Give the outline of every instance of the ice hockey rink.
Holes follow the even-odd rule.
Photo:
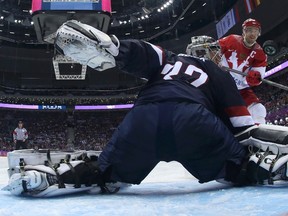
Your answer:
[[[80,194],[53,198],[44,198],[16,197],[5,191],[0,191],[0,216],[7,216],[87,216],[118,215],[133,216],[175,215],[187,216],[185,215],[226,216],[232,215],[239,216],[249,216],[264,215],[281,216],[288,215],[288,187],[281,186],[272,188],[265,186],[260,187],[232,188],[216,182],[212,182],[204,184],[199,184],[179,163],[175,162],[167,163],[161,162],[156,167],[144,181],[141,185],[136,185],[125,189],[113,195]],[[0,157],[0,189],[8,183],[7,166],[7,157]]]

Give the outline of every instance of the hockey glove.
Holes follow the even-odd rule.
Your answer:
[[[118,56],[119,50],[119,43],[118,39],[114,36],[110,37],[106,34],[86,24],[84,24],[75,20],[71,20],[66,22],[58,29],[56,33],[55,46],[56,50],[61,53],[75,61],[83,65],[87,65],[95,70],[102,71],[116,66],[114,56]]]
[[[257,86],[261,84],[261,78],[262,80],[260,72],[251,70],[249,71],[248,72],[246,78],[246,80],[248,84],[248,85],[252,87]]]

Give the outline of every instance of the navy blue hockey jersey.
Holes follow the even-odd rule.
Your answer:
[[[198,58],[182,54],[177,55],[147,42],[136,40],[121,40],[119,54],[116,58],[117,65],[121,70],[142,78],[146,78],[148,81],[144,88],[140,91],[135,105],[154,102],[174,101],[177,102],[188,102],[201,104],[220,118],[228,127],[232,129],[253,125],[254,123],[238,91],[234,81],[230,74],[223,71],[215,64],[211,61]]]

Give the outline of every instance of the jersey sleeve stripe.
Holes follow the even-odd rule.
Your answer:
[[[164,54],[162,49],[152,44],[148,43],[150,46],[151,44],[151,46],[157,54],[158,56],[160,65],[164,64],[163,63],[163,54]]]
[[[240,127],[253,125],[255,124],[251,116],[250,115],[248,116],[242,116],[234,117],[230,117],[230,122],[232,123],[233,127]]]
[[[230,121],[234,127],[241,127],[245,126],[254,125],[254,122],[249,112],[245,106],[234,106],[232,107],[226,108],[225,111],[226,112],[230,119]]]
[[[226,114],[230,117],[237,117],[246,116],[250,116],[250,114],[246,107],[247,106],[231,106],[233,107],[229,107],[225,109]]]

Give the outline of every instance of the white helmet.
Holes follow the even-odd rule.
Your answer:
[[[191,43],[187,46],[186,51],[187,54],[189,55],[196,56],[196,57],[209,59],[213,61],[218,64],[217,60],[218,61],[219,61],[221,57],[220,54],[220,47],[217,41],[213,38],[209,36],[203,35],[201,36],[195,36],[191,37]]]
[[[23,193],[24,192],[30,192],[36,190],[42,190],[46,188],[47,188],[48,184],[44,173],[41,173],[37,171],[33,170],[29,171],[25,171],[25,174],[16,173],[11,176],[9,180],[8,187],[7,185],[5,189],[9,191],[13,194],[15,195],[19,195]]]

